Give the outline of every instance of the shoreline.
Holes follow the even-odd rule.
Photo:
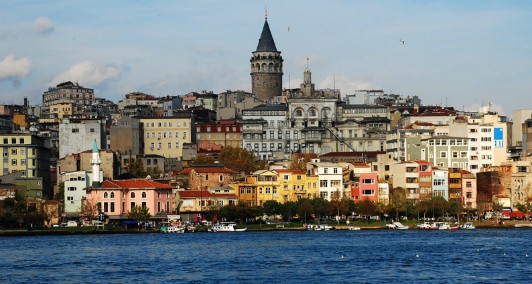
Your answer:
[[[112,234],[156,234],[161,233],[158,231],[148,231],[132,229],[96,230],[65,230],[55,229],[51,230],[43,229],[35,229],[30,231],[26,230],[18,230],[14,229],[12,230],[0,230],[0,237],[34,236],[77,235],[99,235],[103,234],[107,235]],[[476,229],[532,229],[532,222],[524,221],[510,221],[503,225],[497,225],[491,224],[491,221],[488,222],[485,221],[475,224]],[[304,227],[288,227],[284,228],[255,228],[246,230],[249,232],[261,232],[284,231],[309,231]],[[376,226],[349,226],[352,227],[357,227],[361,230],[391,230],[385,227],[387,226],[378,225]],[[344,225],[332,226],[336,230],[345,231],[349,230],[348,226]],[[409,230],[417,230],[416,226],[409,225]],[[195,232],[199,234],[203,232]]]

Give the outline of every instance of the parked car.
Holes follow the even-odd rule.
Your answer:
[[[69,227],[77,227],[78,225],[79,224],[75,221],[67,221],[66,225],[64,226]]]

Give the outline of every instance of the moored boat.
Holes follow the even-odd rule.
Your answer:
[[[461,228],[459,229],[469,229],[467,230],[475,229],[475,227],[472,222],[467,222],[459,227]]]
[[[236,229],[236,223],[232,222],[221,222],[216,224],[211,227],[210,231],[215,232],[242,232],[247,230],[247,226],[246,228]]]
[[[435,230],[439,229],[438,226],[437,227],[434,223],[428,222],[427,222],[417,225],[419,229],[428,230]]]

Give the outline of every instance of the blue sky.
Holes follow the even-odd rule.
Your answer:
[[[257,45],[264,21],[264,11],[267,6],[269,24],[277,46],[284,59],[284,87],[297,87],[301,82],[308,57],[313,81],[318,88],[339,88],[344,96],[363,89],[382,89],[386,92],[408,96],[418,95],[424,104],[453,106],[458,109],[475,110],[491,101],[495,110],[510,116],[513,109],[530,109],[532,92],[532,1],[235,1],[15,1],[5,0],[0,2],[0,103],[22,103],[22,97],[28,97],[31,104],[41,103],[43,92],[50,86],[69,80],[96,90],[96,95],[116,102],[132,91],[140,91],[155,95],[182,95],[192,91],[251,90],[249,59]]]

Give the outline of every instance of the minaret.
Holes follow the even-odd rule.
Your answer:
[[[277,51],[267,20],[267,14],[266,14],[263,28],[256,51],[252,52],[251,65],[252,93],[255,94],[256,98],[267,101],[271,101],[274,97],[282,95],[283,58],[280,51]]]
[[[99,150],[97,145],[96,140],[94,140],[93,147],[92,158],[90,162],[92,167],[92,174],[93,180],[92,184],[94,188],[94,186],[99,186],[102,180],[101,181],[100,172],[100,166],[102,162],[99,155]]]

